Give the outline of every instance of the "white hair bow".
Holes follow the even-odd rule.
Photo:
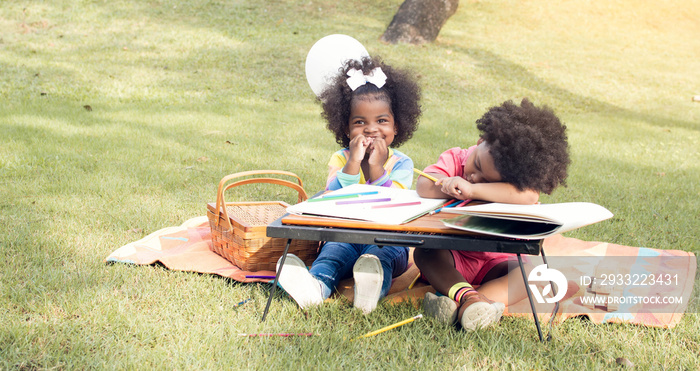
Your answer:
[[[378,88],[382,88],[387,80],[387,77],[381,69],[380,67],[376,67],[376,68],[370,71],[369,75],[365,75],[361,70],[355,69],[350,69],[347,73],[348,78],[346,81],[353,92],[359,87],[366,84],[366,83],[370,83],[374,85]]]

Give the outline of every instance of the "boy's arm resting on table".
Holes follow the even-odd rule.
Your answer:
[[[416,186],[416,190],[419,196],[426,198],[448,198],[445,193],[441,192],[441,186],[436,186],[433,181],[423,176],[418,176]],[[445,178],[446,176],[442,174],[429,173],[432,177],[439,179]]]
[[[521,191],[511,184],[502,182],[496,182],[494,183],[479,183],[471,185],[472,191],[472,196],[467,198],[493,202],[517,204],[534,204],[538,202],[539,198],[539,193],[532,190],[525,190]]]
[[[419,176],[416,187],[417,192],[421,197],[430,198],[453,198],[465,200],[470,199],[494,202],[518,204],[535,204],[539,198],[539,193],[532,190],[525,190],[521,191],[511,184],[503,182],[485,183],[479,183],[473,184],[460,177],[448,177],[443,174],[429,173],[432,176],[438,179],[438,184],[423,176]],[[459,189],[462,193],[458,193],[453,191],[448,193],[444,192],[442,182],[449,182],[451,189]]]

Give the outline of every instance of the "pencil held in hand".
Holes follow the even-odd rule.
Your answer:
[[[438,179],[416,168],[412,169],[418,174],[427,178],[434,182],[437,182],[438,180]]]

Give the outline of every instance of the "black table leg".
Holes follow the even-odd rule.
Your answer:
[[[547,341],[551,340],[552,336],[552,332],[553,322],[557,313],[558,313],[559,308],[560,304],[558,300],[555,304],[553,311],[550,318],[549,325],[549,331],[547,337]],[[557,296],[557,292],[556,285],[552,282],[550,280],[550,284],[552,288],[552,292],[553,296]],[[543,263],[547,265],[549,268],[544,251],[543,249],[541,252],[541,256],[543,260]]]
[[[276,274],[267,302],[261,321],[265,321],[272,299],[276,291],[279,277],[282,269],[284,265],[286,258],[292,239],[288,239],[278,268]]]
[[[522,275],[526,291],[532,311],[534,319],[538,333],[540,341],[544,343],[544,337],[540,325],[539,319],[537,315],[536,309],[528,283],[523,264],[521,255],[517,253],[518,260]]]

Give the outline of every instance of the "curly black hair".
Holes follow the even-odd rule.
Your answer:
[[[510,183],[520,190],[528,189],[549,194],[560,184],[566,186],[567,168],[570,162],[566,129],[551,109],[545,106],[538,108],[525,97],[519,106],[510,100],[491,108],[477,122],[477,127],[481,132],[480,136],[486,143],[494,160],[494,165],[502,177],[502,181]]]
[[[361,61],[353,60],[348,60],[339,71],[328,88],[323,91],[318,98],[322,105],[322,116],[327,122],[327,128],[334,133],[336,142],[344,147],[348,147],[350,140],[347,135],[352,101],[356,99],[378,99],[388,102],[391,108],[397,133],[390,147],[398,147],[411,138],[418,126],[418,120],[422,112],[419,104],[421,93],[420,88],[408,71],[398,69],[384,64],[380,57],[372,57],[363,57]],[[347,72],[352,69],[362,70],[367,75],[376,67],[380,67],[387,77],[385,85],[381,88],[369,83],[359,87],[353,92],[347,83]]]

